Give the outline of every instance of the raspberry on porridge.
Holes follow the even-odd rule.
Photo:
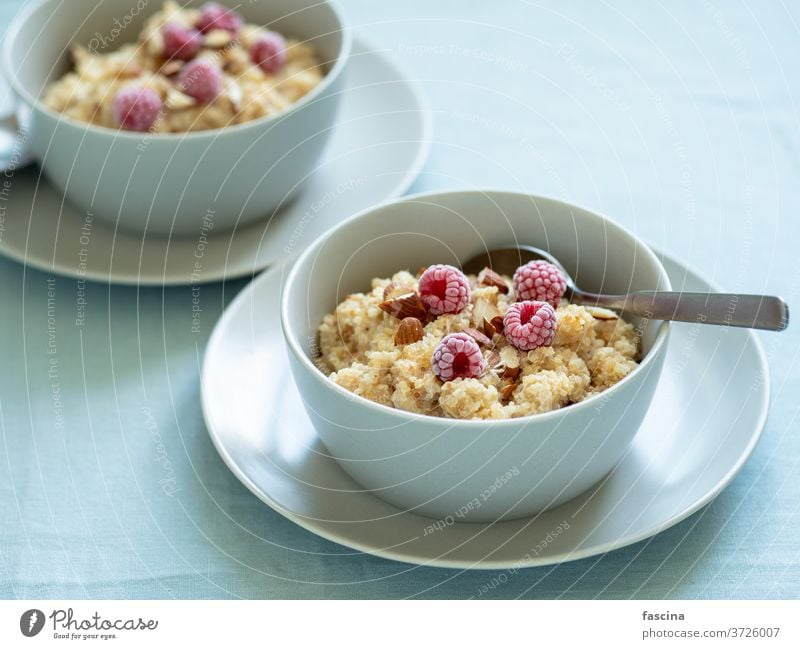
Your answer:
[[[319,367],[331,380],[354,393],[381,404],[419,414],[462,419],[493,419],[521,417],[546,412],[580,402],[616,384],[636,368],[640,355],[640,341],[634,327],[613,311],[571,304],[559,294],[560,283],[549,268],[536,269],[536,278],[526,266],[513,280],[488,269],[476,276],[466,276],[452,266],[436,265],[415,275],[402,270],[390,278],[373,279],[371,292],[350,294],[319,325]],[[535,282],[539,275],[545,273],[547,281]],[[535,288],[547,284],[541,292]]]
[[[154,133],[176,133],[213,129],[242,123],[279,113],[307,94],[320,83],[324,75],[318,55],[310,45],[245,22],[235,10],[211,2],[198,9],[185,8],[167,0],[161,10],[147,20],[137,42],[123,45],[114,51],[102,52],[75,45],[71,50],[75,68],[47,88],[44,101],[47,106],[70,118],[95,125],[124,130],[148,130]],[[136,97],[143,108],[122,113],[125,106],[137,104]],[[154,96],[158,99],[159,108],[155,117],[151,116]]]
[[[566,282],[560,270],[552,264],[544,260],[534,260],[518,268],[513,277],[515,290],[520,300],[536,300],[549,303],[553,308],[557,307],[566,290]]]
[[[519,350],[526,351],[551,344],[556,332],[556,318],[555,311],[549,303],[536,301],[524,300],[511,305],[506,312],[503,321],[503,332],[510,343]]]

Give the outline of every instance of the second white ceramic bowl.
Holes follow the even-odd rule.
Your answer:
[[[560,410],[524,418],[492,421],[462,421],[409,413],[368,401],[331,382],[314,364],[317,326],[348,293],[367,291],[373,278],[437,263],[457,265],[480,251],[517,242],[547,249],[560,260],[582,289],[615,294],[640,289],[671,289],[665,269],[649,248],[626,230],[597,214],[557,200],[509,192],[456,191],[415,196],[367,210],[344,222],[309,247],[290,271],[282,293],[282,323],[294,377],[311,419],[332,456],[359,483],[394,505],[439,519],[440,523],[501,520],[525,516],[559,505],[585,491],[610,472],[629,447],[656,391],[666,349],[668,324],[630,317],[642,336],[644,359],[631,374],[602,394]]]
[[[281,114],[234,126],[183,134],[141,134],[98,127],[68,119],[43,105],[41,99],[46,86],[69,69],[69,45],[76,43],[87,45],[102,36],[110,41],[108,52],[125,42],[135,42],[144,21],[161,6],[161,2],[132,3],[127,0],[41,0],[19,13],[5,39],[3,62],[18,101],[32,151],[51,181],[79,208],[126,229],[161,234],[200,235],[202,229],[225,229],[270,215],[285,202],[293,199],[318,161],[334,125],[344,71],[351,47],[351,33],[336,3],[326,0],[277,0],[237,3],[236,7],[247,21],[313,44],[324,63],[327,75],[315,89]],[[114,27],[124,17],[124,30]],[[202,0],[192,0],[187,4],[198,5]]]

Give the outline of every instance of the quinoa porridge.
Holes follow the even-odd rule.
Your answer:
[[[554,410],[583,400],[616,384],[636,367],[641,351],[635,328],[611,310],[574,305],[562,298],[566,287],[559,269],[540,260],[522,266],[511,279],[486,269],[479,276],[466,276],[452,266],[434,265],[414,275],[404,270],[387,279],[373,279],[371,292],[351,294],[319,325],[319,367],[336,383],[354,393],[381,404],[416,413],[462,419],[494,419],[520,417]]]
[[[47,106],[75,120],[109,128],[158,133],[175,133],[213,129],[242,123],[279,113],[311,91],[324,78],[320,60],[310,45],[245,22],[237,12],[211,2],[198,9],[183,8],[168,0],[161,10],[148,19],[136,43],[126,44],[109,53],[76,45],[71,48],[74,69],[48,87],[44,101]]]

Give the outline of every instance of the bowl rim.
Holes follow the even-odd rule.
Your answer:
[[[318,99],[341,75],[351,55],[353,40],[353,31],[338,0],[318,0],[312,7],[324,4],[330,8],[338,25],[338,30],[342,38],[338,54],[330,68],[319,83],[308,93],[278,113],[261,117],[247,122],[203,130],[172,133],[161,133],[135,132],[87,123],[65,115],[48,107],[41,99],[44,87],[36,98],[22,85],[11,62],[12,45],[18,36],[20,29],[30,19],[31,15],[43,6],[57,0],[36,0],[22,9],[14,16],[4,37],[0,59],[4,75],[14,93],[26,103],[31,110],[39,111],[63,125],[97,135],[132,141],[138,144],[146,134],[150,136],[149,146],[158,146],[157,142],[170,142],[190,140],[215,139],[228,132],[237,133],[277,123]]]
[[[666,290],[671,290],[671,283],[663,265],[650,247],[626,228],[615,221],[590,209],[558,199],[538,194],[501,189],[477,189],[462,190],[454,189],[415,193],[367,208],[342,221],[311,243],[305,251],[293,262],[281,288],[280,318],[283,337],[291,353],[306,372],[327,389],[348,401],[391,418],[434,425],[466,427],[484,429],[488,426],[509,425],[516,426],[568,416],[593,405],[602,398],[608,398],[618,392],[664,354],[669,332],[669,322],[662,320],[650,350],[631,372],[609,388],[569,407],[515,418],[489,419],[458,419],[411,412],[378,403],[356,394],[333,382],[317,367],[300,346],[288,321],[290,287],[294,284],[302,266],[327,239],[340,230],[372,213],[390,206],[426,199],[463,194],[479,194],[486,196],[508,195],[534,200],[541,199],[584,211],[604,221],[632,239],[654,263],[666,284]]]

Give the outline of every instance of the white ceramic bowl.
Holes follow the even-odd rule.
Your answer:
[[[310,246],[293,266],[283,289],[281,315],[292,371],[310,417],[330,453],[358,483],[401,509],[415,511],[443,521],[490,521],[530,515],[561,504],[591,487],[607,474],[626,452],[651,402],[664,361],[668,331],[667,323],[630,318],[642,335],[644,359],[634,371],[606,392],[564,409],[524,418],[492,421],[464,421],[413,414],[368,401],[331,382],[313,363],[318,324],[348,293],[368,291],[371,279],[436,263],[458,264],[483,250],[518,242],[548,249],[561,261],[582,289],[616,294],[639,289],[671,289],[665,269],[648,247],[623,228],[592,212],[552,199],[507,192],[457,191],[414,196],[365,211],[342,223]]]
[[[111,41],[101,52],[114,50],[122,43],[135,41],[145,20],[162,6],[162,1],[101,0],[40,0],[20,13],[7,31],[3,54],[4,68],[17,98],[30,146],[49,179],[83,210],[132,230],[165,233],[199,235],[202,227],[228,228],[271,215],[281,204],[292,199],[319,159],[334,123],[343,74],[351,47],[351,33],[335,3],[328,0],[277,0],[237,3],[237,9],[248,22],[267,26],[289,36],[309,41],[317,50],[326,67],[326,77],[312,92],[278,115],[230,127],[184,134],[141,134],[98,127],[72,120],[44,106],[41,100],[45,87],[68,71],[70,44]]]

